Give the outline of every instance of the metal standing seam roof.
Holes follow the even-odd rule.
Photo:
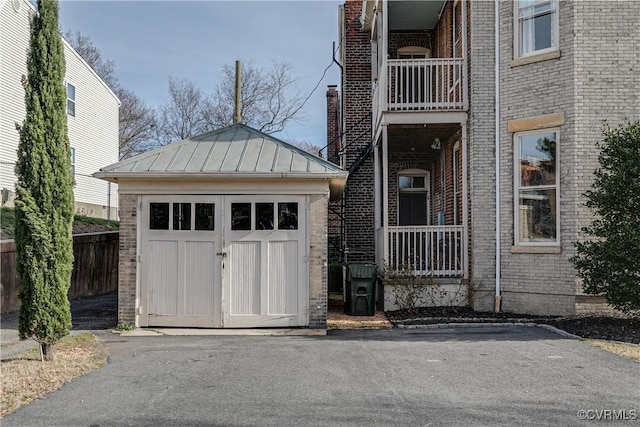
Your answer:
[[[95,177],[109,180],[120,177],[159,177],[163,176],[216,175],[247,177],[254,175],[264,176],[327,177],[346,178],[347,173],[334,164],[283,141],[242,124],[235,124],[228,127],[206,133],[187,139],[132,157],[102,168],[94,174]]]

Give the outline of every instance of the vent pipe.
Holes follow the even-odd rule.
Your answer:
[[[236,60],[235,65],[236,66],[235,73],[235,103],[234,108],[233,123],[242,123],[242,117],[241,113],[242,109],[242,96],[241,67],[241,62],[238,60]]]

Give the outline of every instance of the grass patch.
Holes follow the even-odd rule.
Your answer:
[[[14,226],[15,214],[13,208],[2,207],[0,210],[0,227],[2,231],[4,236],[7,236],[7,238],[13,238],[14,234]]]
[[[640,363],[640,345],[621,343],[602,340],[588,339],[584,340],[589,344],[603,349],[635,361]]]
[[[96,225],[101,226],[115,230],[119,230],[119,221],[110,220],[110,224],[106,219],[101,218],[97,218],[80,215],[74,215],[74,225],[78,224],[87,225]]]
[[[0,416],[12,412],[19,407],[43,396],[59,388],[66,383],[84,374],[100,368],[106,364],[106,356],[97,337],[89,333],[66,337],[54,346],[55,360],[41,363],[39,349],[33,349],[7,360],[1,361],[2,381],[0,400]]]
[[[74,215],[73,234],[79,234],[89,232],[114,231],[119,230],[119,221],[111,220],[110,222],[105,219],[92,217],[81,215]],[[14,227],[15,215],[14,208],[4,207],[0,207],[0,227],[3,239],[13,239],[15,235]]]

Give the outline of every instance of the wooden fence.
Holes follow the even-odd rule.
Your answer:
[[[70,287],[68,294],[69,300],[81,297],[97,295],[117,290],[118,282],[119,232],[108,232],[77,235],[73,236],[74,258],[74,264]],[[1,313],[6,313],[18,310],[20,306],[20,301],[17,296],[17,292],[20,286],[20,279],[17,273],[16,262],[15,242],[11,239],[0,242],[0,259]]]

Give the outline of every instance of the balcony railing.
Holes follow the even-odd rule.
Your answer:
[[[465,274],[466,266],[464,242],[462,225],[450,225],[446,226],[396,226],[388,227],[388,254],[379,253],[380,259],[384,259],[387,268],[392,271],[408,271],[417,274],[426,274],[440,277],[461,276]]]
[[[431,59],[387,59],[387,66],[383,68],[378,82],[380,86],[374,86],[373,102],[374,116],[379,115],[379,110],[388,111],[441,111],[462,110],[466,108],[465,103],[463,78],[464,62],[462,58],[435,58]]]

